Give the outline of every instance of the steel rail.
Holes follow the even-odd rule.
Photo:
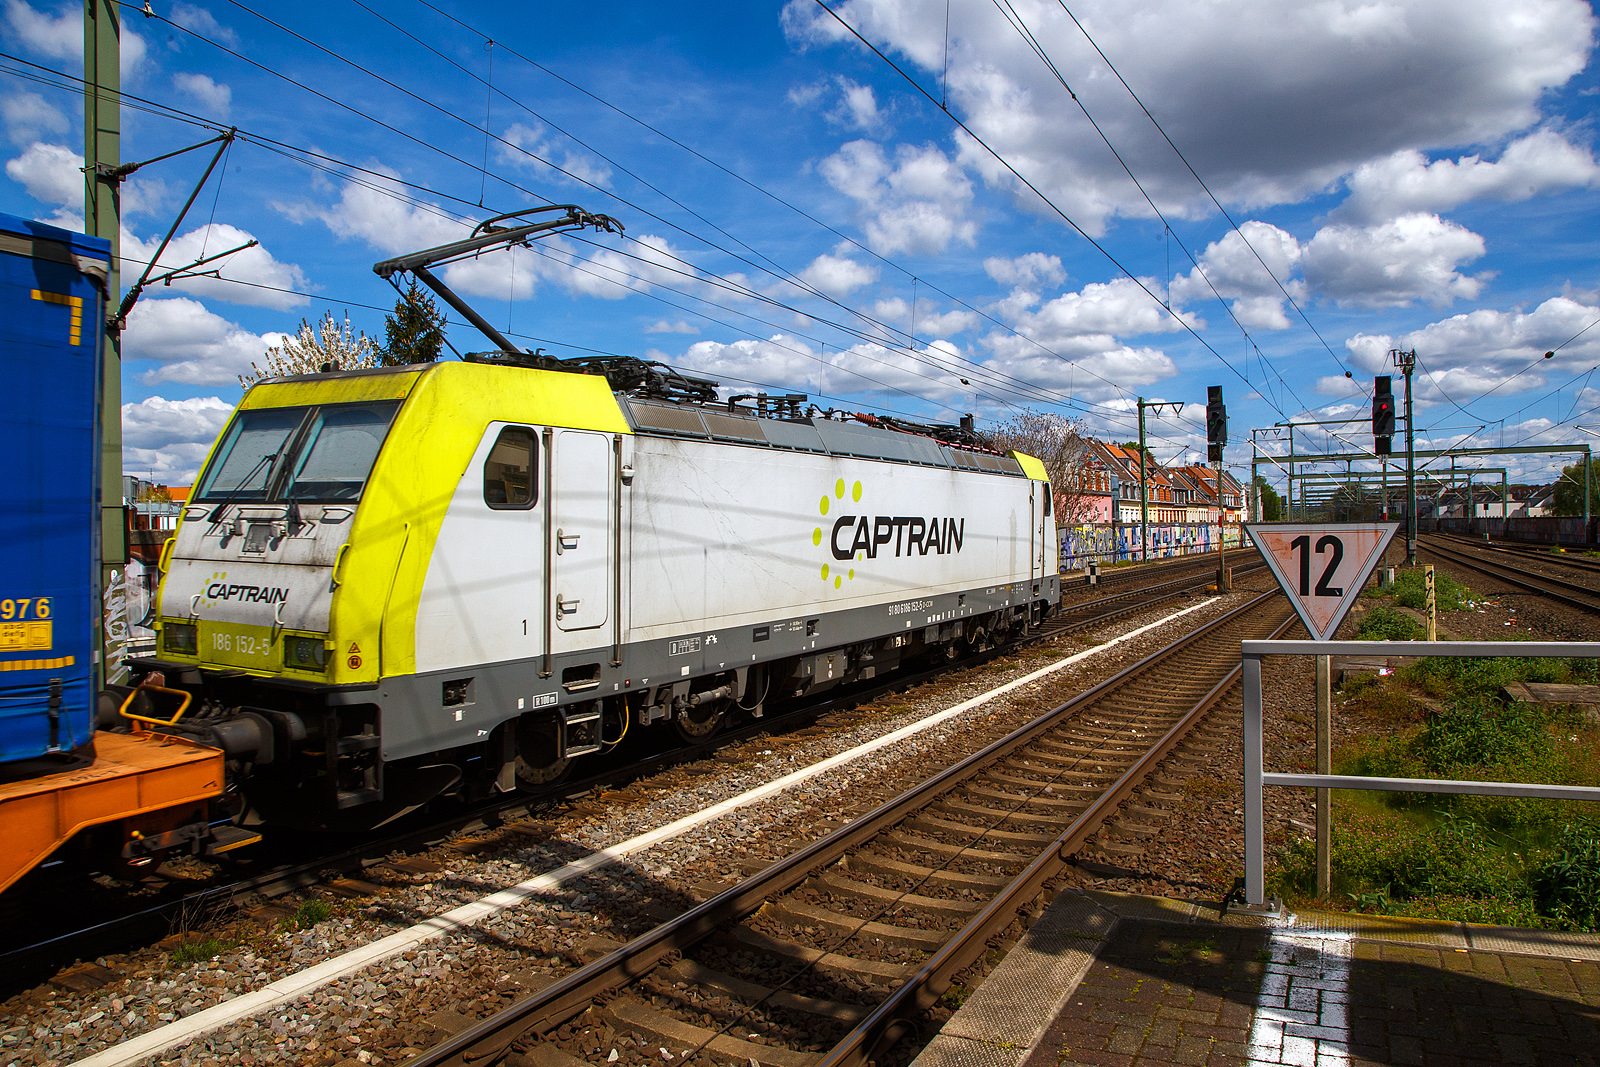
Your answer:
[[[1589,613],[1600,614],[1600,592],[1589,588],[1501,563],[1475,562],[1470,555],[1432,543],[1422,542],[1422,549],[1455,564],[1483,574],[1496,580],[1528,590],[1537,594]]]
[[[1184,635],[850,823],[772,865],[760,873],[651,930],[536,993],[455,1034],[407,1061],[407,1067],[480,1066],[499,1056],[531,1032],[541,1034],[554,1029],[596,1000],[643,976],[674,954],[679,954],[718,930],[751,914],[772,897],[795,887],[814,873],[926,806],[931,800],[1033,741],[1070,717],[1228,623],[1241,618],[1281,592],[1272,589]],[[1177,742],[1171,730],[1158,745]],[[1154,766],[1142,758],[1141,766]]]
[[[1060,872],[1075,853],[1147,776],[1242,679],[1242,664],[1233,668],[1057,837],[1051,844],[970,920],[956,936],[936,950],[911,979],[904,983],[814,1066],[819,1067],[855,1067],[870,1060],[893,1044],[911,1017],[932,1007],[948,989],[955,975],[979,959],[987,948],[987,940],[1008,926],[1021,906],[1036,896],[1048,880]],[[1292,615],[1272,631],[1272,637],[1279,637],[1295,624],[1296,618]]]
[[[1211,558],[1215,552],[1205,552],[1166,558],[1145,564],[1108,568],[1101,571],[1098,576],[1100,585],[1119,584],[1133,577],[1161,572],[1176,571],[1189,567],[1216,569],[1217,561]],[[1061,584],[1065,593],[1069,584],[1076,589],[1089,587],[1086,573],[1075,573],[1070,576],[1063,576]],[[1247,545],[1243,548],[1235,548],[1234,553],[1244,559],[1258,556],[1257,550]]]
[[[1434,532],[1423,536],[1427,539],[1438,539],[1454,545],[1459,544],[1463,549],[1476,548],[1486,551],[1499,552],[1533,561],[1546,562],[1559,567],[1583,571],[1600,572],[1600,560],[1582,558],[1564,554],[1558,555],[1547,550],[1557,546],[1549,545],[1541,549],[1540,544],[1531,542],[1486,541],[1450,533]]]
[[[705,742],[688,744],[583,778],[561,782],[542,792],[506,797],[393,833],[218,885],[203,886],[183,895],[0,952],[0,973],[16,980],[0,982],[0,992],[27,987],[27,976],[46,973],[67,960],[87,954],[99,956],[143,942],[181,915],[219,914],[257,895],[271,897],[325,883],[324,871],[354,876],[392,852],[431,847],[453,834],[494,829],[520,808],[533,815],[535,809],[710,757],[720,750],[776,729],[804,729],[843,704],[868,702],[889,693],[923,684],[949,672],[980,665],[1022,648],[1113,620],[1154,603],[1205,587],[1206,581],[1190,577],[1126,590],[1068,607],[1068,613],[1107,607],[1088,618],[1053,619],[1021,639],[926,670],[889,676],[866,687],[831,693],[819,703],[805,705],[720,733]],[[1111,605],[1142,594],[1158,594],[1150,602],[1109,609]],[[1151,571],[1130,570],[1128,575],[1154,576]],[[1252,572],[1265,564],[1246,567]]]

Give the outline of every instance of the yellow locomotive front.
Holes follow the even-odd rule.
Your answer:
[[[380,668],[380,636],[370,590],[348,588],[356,544],[364,543],[368,555],[395,556],[395,504],[383,485],[368,486],[404,402],[420,375],[409,370],[274,381],[253,387],[217,442],[172,541],[166,546],[156,622],[161,660],[259,677],[341,684],[377,679]]]
[[[400,762],[386,749],[399,715],[412,727],[441,713],[404,687],[417,670],[417,614],[436,542],[459,486],[494,423],[508,419],[527,425],[576,425],[615,432],[628,429],[603,377],[468,363],[448,363],[300,376],[259,382],[248,392],[211,453],[173,539],[164,548],[156,613],[157,655],[132,663],[138,678],[159,672],[167,686],[190,692],[194,711],[169,729],[226,749],[238,805],[251,819],[326,827],[374,826],[460,782],[464,757],[411,752]],[[504,480],[531,479],[532,472],[510,470],[503,458],[495,466]],[[489,743],[475,731],[460,731],[468,746]]]

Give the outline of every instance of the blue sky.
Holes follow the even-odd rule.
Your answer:
[[[813,0],[699,5],[221,2],[203,6],[152,0],[153,19],[125,5],[124,160],[151,158],[236,124],[242,133],[162,263],[259,240],[212,278],[155,289],[135,309],[125,341],[125,469],[185,483],[240,394],[237,378],[281,334],[329,312],[379,336],[394,291],[370,272],[373,261],[466,235],[475,220],[548,202],[575,203],[621,220],[625,236],[578,234],[451,268],[449,279],[498,329],[559,355],[596,350],[659,358],[744,391],[808,392],[819,405],[950,420],[968,410],[990,425],[1026,406],[1074,415],[1103,437],[1132,437],[1135,396],[1186,401],[1183,417],[1150,422],[1160,460],[1202,448],[1205,387],[1223,385],[1232,419],[1229,463],[1248,466],[1250,430],[1294,419],[1365,417],[1371,381],[1395,346],[1419,351],[1418,430],[1423,446],[1586,443],[1600,427],[1600,320],[1593,10],[1580,0],[1339,0],[1301,5],[1253,0],[1217,5],[1158,0],[829,0],[841,23]],[[0,110],[6,149],[0,211],[81,226],[81,8],[1,0]],[[206,162],[200,151],[141,170],[125,189],[127,275],[138,272]],[[1509,461],[1527,478],[1549,478],[1553,459]],[[463,351],[489,347],[459,324],[449,334]],[[1353,425],[1349,447],[1371,447],[1365,427]]]

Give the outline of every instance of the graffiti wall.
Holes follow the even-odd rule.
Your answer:
[[[1060,533],[1060,566],[1063,571],[1084,569],[1091,560],[1105,564],[1122,561],[1140,560],[1138,525],[1092,523],[1063,528]],[[1150,541],[1148,558],[1152,560],[1215,550],[1224,529],[1218,524],[1183,524],[1153,525],[1148,528]],[[1239,529],[1230,525],[1226,530],[1226,548],[1239,546]]]

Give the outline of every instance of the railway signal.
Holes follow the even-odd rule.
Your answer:
[[[1375,443],[1374,454],[1381,456],[1391,455],[1391,439],[1395,430],[1396,421],[1391,376],[1375,376],[1375,382],[1372,409],[1372,431]]]
[[[1208,461],[1219,464],[1223,458],[1223,449],[1227,442],[1227,418],[1221,386],[1208,387],[1208,398],[1206,416],[1208,451]]]

